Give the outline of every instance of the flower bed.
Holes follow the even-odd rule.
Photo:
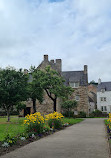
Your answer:
[[[109,117],[106,121],[105,119],[105,123],[107,131],[107,135],[109,147],[109,151],[111,155],[111,113],[109,113]]]
[[[40,113],[37,112],[37,113],[29,115],[26,116],[24,122],[25,132],[14,137],[9,134],[7,134],[4,140],[0,142],[0,155],[2,155],[15,149],[25,145],[29,143],[37,140],[60,130],[71,125],[72,124],[67,122],[65,121],[67,120],[63,121],[63,115],[59,113],[55,112],[45,116],[44,118]],[[80,122],[84,119],[81,119],[77,121]],[[76,121],[73,122],[77,123],[76,120],[77,119],[72,119]]]

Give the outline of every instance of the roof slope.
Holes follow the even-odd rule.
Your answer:
[[[70,82],[79,82],[80,86],[86,86],[87,84],[87,74],[84,74],[84,71],[64,71],[60,74],[64,77],[65,81],[65,85],[67,85],[68,87],[69,83]]]
[[[102,90],[100,89],[105,89],[105,91],[111,91],[111,82],[101,82],[101,84],[98,84],[97,91],[100,92]]]

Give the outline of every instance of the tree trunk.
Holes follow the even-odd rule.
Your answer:
[[[7,122],[11,121],[10,120],[10,113],[8,109],[7,111],[7,115],[8,119]]]
[[[56,113],[56,100],[58,99],[54,99],[54,110]]]
[[[36,113],[36,99],[33,99],[33,112]]]

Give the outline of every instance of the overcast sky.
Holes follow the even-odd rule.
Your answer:
[[[94,80],[97,82],[99,77],[104,81],[111,81],[111,0],[0,0],[0,67],[4,68],[9,65],[18,68],[28,68],[32,65],[38,66],[43,59],[44,54],[49,54],[49,60],[51,59],[62,58],[62,70],[64,71],[83,70],[83,65],[88,65],[88,73],[89,81]]]

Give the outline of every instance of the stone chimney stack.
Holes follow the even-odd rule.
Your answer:
[[[50,62],[54,64],[54,60],[50,60]]]
[[[87,65],[84,65],[84,74],[87,74]]]
[[[48,55],[44,55],[44,61],[48,61]]]
[[[62,60],[60,59],[56,59],[56,63],[57,71],[61,73],[62,69]]]
[[[98,82],[98,84],[101,84],[101,79],[99,77]]]

